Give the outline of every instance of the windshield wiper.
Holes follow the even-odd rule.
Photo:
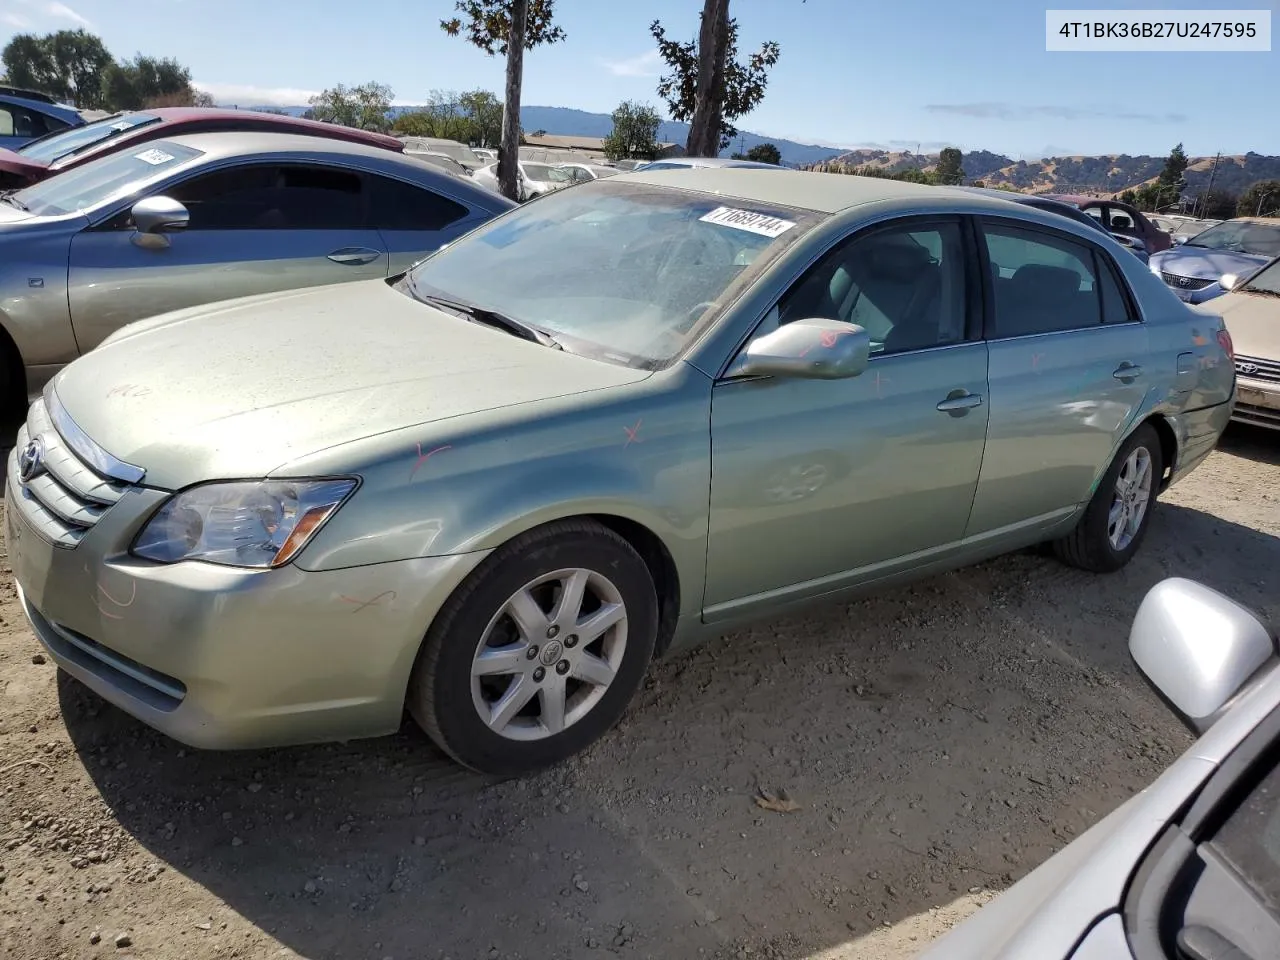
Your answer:
[[[539,328],[505,314],[472,303],[454,300],[433,295],[418,293],[417,297],[422,301],[462,315],[475,322],[501,329],[518,337],[561,351],[563,346],[552,336]]]
[[[22,201],[16,198],[14,194],[17,191],[11,191],[0,194],[0,200],[18,208],[25,212],[30,212],[30,208]]]

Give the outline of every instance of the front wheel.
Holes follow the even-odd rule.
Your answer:
[[[1156,501],[1164,468],[1159,438],[1152,426],[1143,423],[1124,443],[1104,475],[1077,526],[1071,533],[1054,543],[1054,551],[1060,560],[1072,566],[1097,573],[1114,572],[1129,562],[1145,536]]]
[[[617,722],[641,681],[653,653],[658,627],[658,605],[653,582],[642,558],[623,538],[593,521],[563,521],[530,531],[500,548],[466,580],[441,611],[427,634],[410,682],[407,707],[431,738],[457,761],[483,773],[511,776],[559,762],[587,747]]]

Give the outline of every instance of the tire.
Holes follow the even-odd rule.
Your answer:
[[[626,540],[596,522],[573,520],[552,523],[526,533],[497,549],[453,594],[428,630],[410,680],[406,704],[412,716],[438,746],[460,763],[482,773],[506,776],[523,774],[558,763],[595,742],[618,721],[638,687],[652,657],[658,630],[658,604],[654,583],[645,562]],[[569,611],[558,617],[556,606],[570,581],[583,587],[580,617]],[[621,618],[590,639],[592,615],[603,615],[596,625],[617,615],[621,603]],[[473,668],[484,653],[488,675],[473,678]],[[525,626],[518,626],[511,605],[517,599]],[[527,697],[525,704],[516,711],[498,709]]]
[[[1137,551],[1145,537],[1156,503],[1164,467],[1159,437],[1151,425],[1143,424],[1127,438],[1106,471],[1075,529],[1069,534],[1053,543],[1054,554],[1065,564],[1096,573],[1114,572],[1125,566]],[[1141,482],[1141,463],[1145,460],[1148,481],[1145,492],[1141,488],[1135,492],[1123,515],[1130,518],[1139,507],[1142,511],[1135,530],[1130,523],[1127,537],[1112,538],[1111,514],[1119,496],[1118,483],[1123,471],[1133,471],[1136,464]]]

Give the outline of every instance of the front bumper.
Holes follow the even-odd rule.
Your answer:
[[[1232,419],[1244,423],[1280,430],[1280,383],[1249,378],[1237,373],[1237,400]]]
[[[401,722],[406,685],[421,639],[440,606],[485,553],[416,559],[322,572],[304,571],[292,565],[269,571],[249,571],[197,562],[162,565],[129,556],[126,545],[167,493],[131,486],[73,546],[54,544],[38,504],[18,479],[16,451],[9,456],[5,496],[5,540],[21,602],[34,633],[58,665],[113,704],[177,740],[202,748],[259,747],[380,735],[396,730]]]

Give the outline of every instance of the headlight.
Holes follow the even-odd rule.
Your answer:
[[[164,563],[193,559],[246,568],[275,568],[290,562],[357,486],[357,480],[349,478],[315,480],[273,480],[242,482],[216,482],[194,487],[171,497],[150,519],[135,540],[132,552],[140,557]]]

